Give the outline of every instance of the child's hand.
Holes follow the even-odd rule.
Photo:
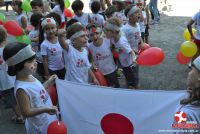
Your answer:
[[[95,78],[93,80],[94,85],[100,85],[99,81]]]
[[[48,83],[51,84],[55,84],[55,80],[58,78],[56,74],[52,75],[51,75],[48,80]]]
[[[58,36],[62,37],[66,37],[66,31],[63,29],[59,29],[57,33]]]
[[[47,113],[51,115],[52,115],[56,114],[58,110],[56,106],[52,106],[52,107],[47,109]]]

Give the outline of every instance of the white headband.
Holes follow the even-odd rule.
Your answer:
[[[45,18],[42,22],[41,24],[42,28],[42,29],[48,24],[52,24],[56,25],[56,21],[52,18]]]
[[[90,30],[89,28],[89,34],[96,33],[101,33],[102,31],[100,27],[94,28],[93,26]]]
[[[133,6],[129,11],[127,14],[127,16],[128,16],[135,13],[136,11],[140,11],[139,10],[136,6]]]
[[[6,59],[6,62],[8,66],[12,66],[22,62],[27,59],[35,55],[35,52],[32,50],[31,45],[28,45],[22,49],[21,50],[16,53],[18,54],[16,54],[8,59],[7,61]]]
[[[76,38],[87,34],[86,33],[85,31],[80,31],[78,32],[77,32],[70,37],[70,40],[72,40]]]
[[[112,24],[108,22],[106,23],[105,24],[104,28],[109,30],[113,30],[120,31],[120,27],[114,24]]]

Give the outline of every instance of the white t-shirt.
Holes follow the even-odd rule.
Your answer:
[[[123,22],[124,25],[127,21],[127,18],[124,13],[123,10],[119,12],[115,12],[112,17],[116,17],[117,18],[122,22]]]
[[[136,52],[138,52],[138,46],[141,39],[141,34],[140,29],[138,23],[136,27],[134,27],[127,23],[127,24],[122,27],[122,31],[126,38],[127,38],[128,42],[130,45],[133,51],[134,50]]]
[[[65,22],[65,18],[64,11],[63,13],[60,7],[60,5],[56,5],[52,10],[52,12],[54,12],[60,15],[62,23],[63,22]]]
[[[56,70],[60,70],[64,68],[64,62],[62,53],[62,49],[58,41],[57,42],[56,44],[53,44],[46,39],[42,42],[41,47],[41,55],[49,56],[48,57],[48,67],[49,69],[54,71]]]
[[[24,17],[27,19],[26,15],[22,12],[21,14],[16,17],[16,20],[20,27],[22,27],[22,21],[21,21],[23,16]]]
[[[42,84],[35,78],[34,77],[35,81],[33,82],[28,82],[16,80],[15,85],[15,96],[18,89],[22,89],[25,91],[29,98],[31,107],[33,108],[46,107],[53,107],[52,102],[50,97],[46,90],[44,88]],[[56,120],[56,115],[50,115],[46,113],[42,113],[33,117],[30,117],[26,118],[25,124],[26,128],[28,134],[46,134],[48,126],[52,121]]]
[[[196,38],[200,40],[200,11],[196,13],[192,18],[192,20],[196,21],[195,22],[195,25],[197,32],[195,36]]]
[[[141,32],[145,32],[145,26],[146,28],[145,24],[145,21],[139,21],[140,30]],[[142,11],[142,15],[145,20],[146,18],[146,12],[144,11]]]
[[[110,46],[110,40],[105,38],[103,38],[103,42],[102,42],[101,46],[96,46],[92,43],[90,43],[90,45],[88,47],[92,55],[94,62],[98,67],[101,72],[105,75],[112,73],[117,69],[117,67],[114,61],[112,53],[110,48],[111,44]]]
[[[0,91],[3,91],[11,88],[14,87],[15,77],[9,76],[7,73],[8,67],[6,63],[3,59],[3,51],[4,47],[0,48]]]
[[[36,60],[40,63],[42,63],[43,59],[42,61],[42,57],[38,48],[39,46],[39,42],[32,42],[31,45],[34,50],[36,53]],[[39,37],[39,30],[34,30],[29,33],[29,37],[32,39],[38,37]]]
[[[103,26],[105,21],[102,15],[98,14],[91,14],[90,17],[92,22],[99,24],[101,26]]]
[[[78,17],[80,16],[74,15],[74,17],[72,17],[80,22],[80,23],[86,27],[89,23],[89,18],[90,18],[88,13],[83,13],[82,16]]]
[[[119,60],[121,64],[122,67],[126,67],[130,66],[133,62],[133,58],[131,54],[132,49],[131,48],[126,38],[127,37],[121,36],[118,42],[115,42],[112,38],[111,42],[114,44],[116,49],[122,49],[122,52],[119,52]]]
[[[69,46],[69,47],[68,51],[64,50],[63,49],[64,55],[64,56],[66,67],[66,72],[65,79],[69,81],[72,81],[80,83],[88,83],[88,74],[89,69],[91,66],[88,59],[88,52],[86,48],[83,48],[82,52],[81,52],[74,48],[72,44],[67,46]]]

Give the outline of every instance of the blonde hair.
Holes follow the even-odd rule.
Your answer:
[[[108,19],[107,22],[115,25],[119,27],[121,27],[122,23],[119,19],[115,17],[112,17]]]

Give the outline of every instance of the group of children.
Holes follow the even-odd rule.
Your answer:
[[[92,83],[98,85],[100,84],[93,72],[93,68],[98,68],[103,74],[108,82],[109,86],[117,88],[120,87],[117,74],[117,69],[121,68],[126,79],[127,88],[132,89],[139,89],[139,68],[136,61],[139,50],[143,48],[143,42],[148,43],[148,24],[146,12],[145,1],[141,0],[130,1],[127,3],[121,0],[113,0],[111,5],[104,11],[105,7],[101,0],[93,0],[90,6],[93,14],[84,13],[83,11],[84,3],[80,0],[75,0],[71,6],[75,14],[73,18],[70,20],[64,16],[64,0],[54,0],[57,4],[50,13],[45,12],[43,1],[37,0],[33,0],[31,3],[33,13],[30,18],[30,23],[35,29],[29,32],[26,28],[29,22],[29,20],[22,10],[21,6],[22,2],[20,1],[14,1],[12,5],[14,11],[18,14],[16,19],[19,24],[31,38],[32,44],[28,45],[21,43],[14,42],[5,46],[6,36],[7,36],[4,29],[0,27],[0,32],[4,33],[0,42],[1,47],[0,49],[2,62],[1,66],[1,73],[9,79],[13,79],[11,84],[2,89],[13,92],[14,87],[15,96],[22,115],[26,118],[26,129],[28,133],[45,133],[48,126],[52,121],[56,119],[57,108],[53,106],[49,96],[45,89],[50,85],[55,83],[55,78],[63,79],[80,83]],[[37,71],[41,75],[44,82],[43,85],[32,75]],[[117,51],[118,55],[118,59],[114,59],[112,52]],[[199,62],[194,66],[199,70]],[[7,75],[16,76],[16,80],[13,78]],[[21,119],[20,113],[16,113],[17,116]],[[5,80],[5,77],[0,79]]]

